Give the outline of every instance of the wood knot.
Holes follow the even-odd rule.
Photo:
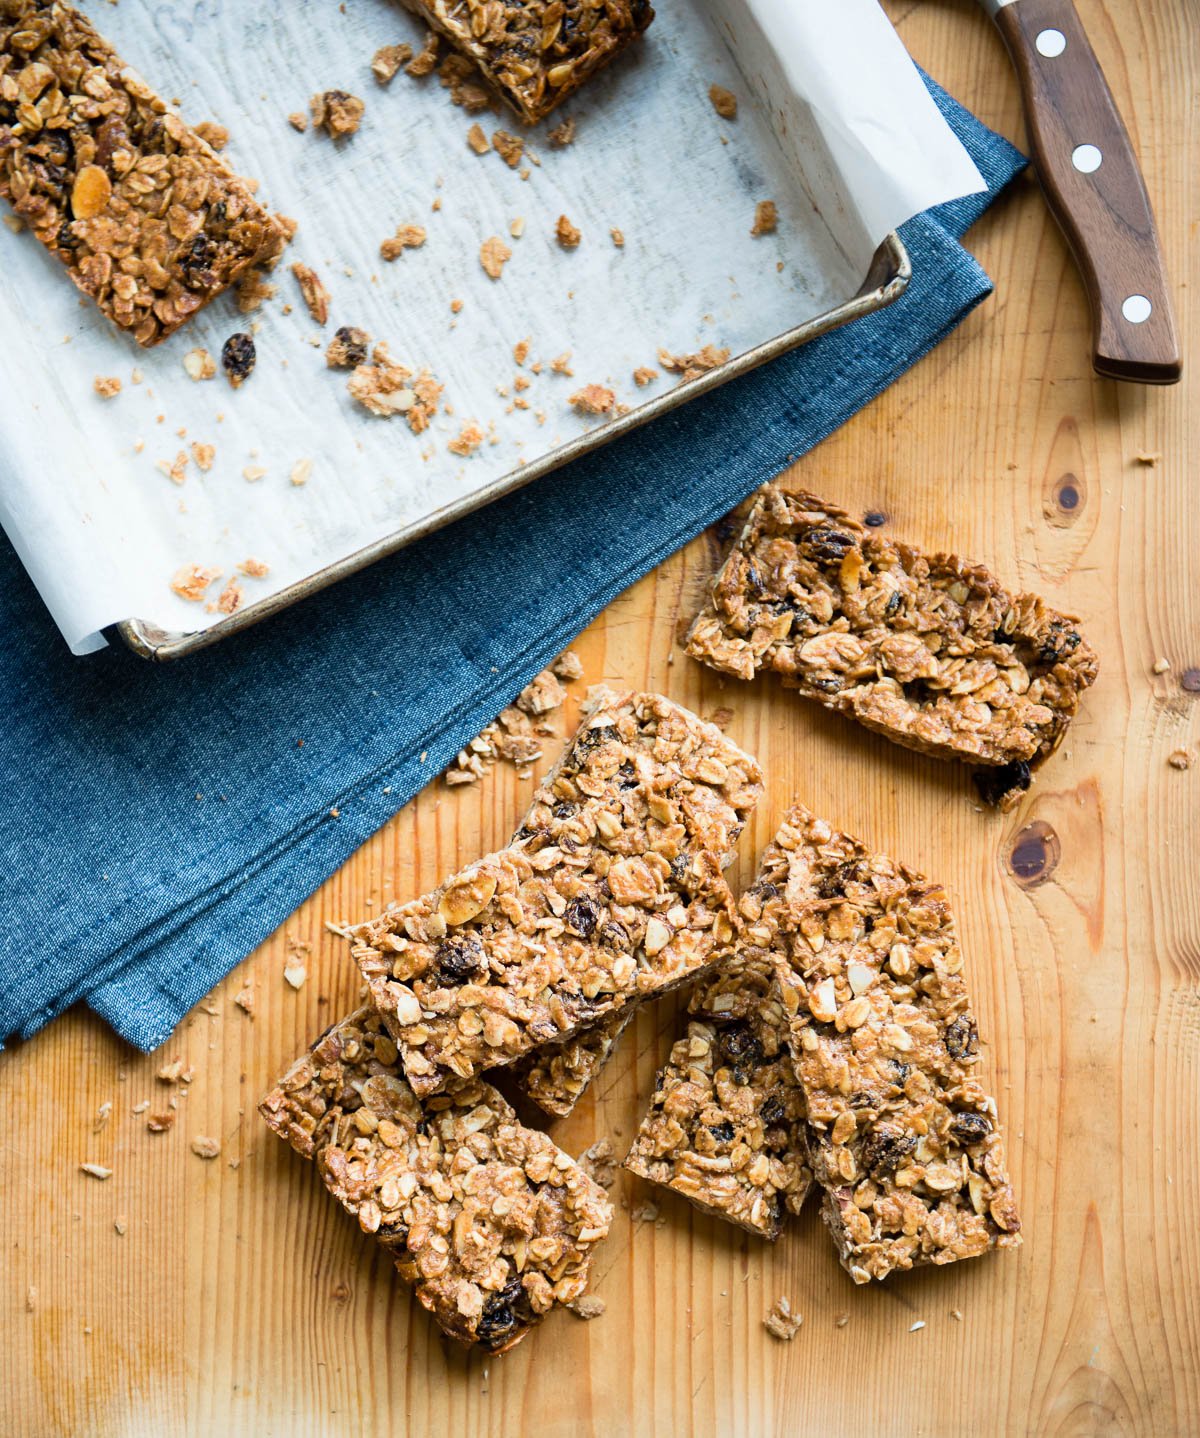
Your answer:
[[[1061,843],[1055,830],[1042,820],[1034,820],[1017,833],[1007,854],[1007,866],[1011,875],[1021,888],[1029,889],[1039,886],[1051,877],[1061,858]]]
[[[1066,471],[1049,484],[1044,501],[1044,511],[1047,521],[1053,526],[1063,528],[1073,525],[1080,516],[1086,502],[1086,485],[1074,472]]]

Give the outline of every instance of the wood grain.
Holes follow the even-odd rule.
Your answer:
[[[961,774],[901,752],[768,684],[725,682],[674,654],[673,642],[716,558],[716,540],[705,535],[615,602],[579,640],[588,675],[656,686],[704,712],[731,708],[730,732],[762,758],[771,793],[742,848],[742,877],[791,795],[951,885],[1026,1226],[1023,1250],[855,1290],[811,1213],[771,1248],[663,1198],[660,1224],[632,1224],[628,1207],[653,1195],[622,1181],[622,1209],[597,1264],[607,1315],[589,1324],[564,1317],[491,1364],[444,1347],[378,1253],[324,1194],[313,1172],[263,1129],[253,1105],[275,1074],[356,996],[355,972],[323,925],[432,885],[455,861],[505,839],[531,788],[504,769],[466,791],[433,785],[375,837],[190,1017],[159,1056],[137,1058],[87,1013],[74,1013],[0,1059],[3,1265],[0,1430],[13,1434],[164,1435],[690,1435],[990,1433],[1187,1435],[1200,1431],[1200,992],[1200,885],[1197,880],[1200,754],[1199,367],[1174,391],[1116,386],[1091,374],[1088,310],[1071,259],[1030,178],[974,230],[970,243],[997,283],[997,295],[912,373],[794,469],[794,478],[927,545],[952,545],[1085,616],[1103,671],[1074,732],[1021,809],[1006,817],[977,812]],[[1080,11],[1142,158],[1186,337],[1200,324],[1197,7],[1193,0],[1081,0]],[[942,0],[888,5],[915,57],[993,125],[1021,140],[1017,90],[999,39],[975,7]],[[596,1093],[554,1135],[575,1152],[603,1133],[627,1143],[674,1024],[668,1005],[642,1013]],[[154,1072],[177,1053],[196,1069],[173,1132],[151,1136],[132,1106],[168,1096]],[[761,1318],[781,1293],[806,1317],[792,1345],[770,1339]],[[309,982],[296,993],[281,978],[289,940],[312,944]],[[1051,873],[1036,870],[1038,823],[1054,830],[1060,855]],[[194,1134],[219,1136],[223,1156],[207,1163],[188,1151]],[[230,1000],[247,983],[258,1000],[253,1021]],[[112,1167],[106,1182],[77,1171],[86,1159]],[[112,1121],[93,1134],[97,1106],[112,1100]],[[1167,765],[1176,749],[1191,749],[1190,771]],[[1018,884],[1008,856],[1022,833]]]

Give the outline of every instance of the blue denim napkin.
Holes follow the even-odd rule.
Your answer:
[[[816,341],[506,499],[260,626],[182,662],[159,668],[116,646],[82,660],[70,656],[8,543],[0,538],[0,688],[8,707],[0,733],[0,850],[5,924],[0,943],[0,1038],[31,1034],[74,1002],[84,999],[133,1045],[148,1051],[165,1041],[180,1017],[402,805],[611,599],[845,421],[944,337],[992,288],[957,239],[1024,165],[1024,157],[929,82],[936,99],[988,182],[988,192],[917,217],[902,230],[915,270],[908,292],[894,306]]]

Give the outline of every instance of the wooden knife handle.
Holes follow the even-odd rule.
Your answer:
[[[1182,362],[1167,284],[1165,266],[1151,207],[1131,142],[1071,0],[1016,0],[995,10],[995,19],[1019,76],[1032,150],[1047,201],[1077,260],[1092,308],[1095,371],[1115,379],[1158,384],[1176,383],[1182,376]]]

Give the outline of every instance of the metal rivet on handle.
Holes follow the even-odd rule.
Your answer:
[[[1103,157],[1099,148],[1090,144],[1081,144],[1072,151],[1072,164],[1079,172],[1087,174],[1092,173],[1100,167]]]
[[[1067,44],[1065,35],[1059,30],[1052,28],[1047,28],[1038,33],[1035,39],[1035,45],[1038,53],[1047,58],[1056,58],[1064,52]]]
[[[1152,310],[1152,304],[1149,298],[1140,294],[1134,294],[1129,296],[1123,301],[1122,308],[1123,317],[1132,324],[1140,324],[1144,322],[1150,317]]]

